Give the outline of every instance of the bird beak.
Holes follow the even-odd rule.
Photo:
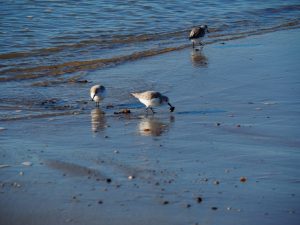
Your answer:
[[[95,93],[92,99],[93,101],[96,95],[96,93]]]
[[[173,112],[175,108],[176,107],[172,106],[168,101],[168,105],[170,106],[170,111]]]

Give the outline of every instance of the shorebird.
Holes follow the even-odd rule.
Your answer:
[[[205,45],[201,42],[204,37],[206,33],[209,33],[208,26],[206,25],[201,25],[200,27],[196,27],[192,29],[190,33],[189,38],[192,41],[193,45],[193,49],[195,46],[195,44],[199,44],[201,46]]]
[[[170,111],[173,112],[175,108],[169,102],[169,98],[166,96],[165,96],[158,92],[154,91],[144,91],[146,92],[136,93],[131,93],[132,95],[138,99],[140,99],[138,100],[146,106],[147,113],[149,108],[151,110],[153,114],[155,113],[153,109],[151,108],[154,106],[159,106],[166,103],[167,104],[170,106]]]
[[[91,87],[90,91],[90,95],[92,99],[92,100],[96,102],[96,107],[99,107],[99,102],[103,100],[106,94],[106,90],[104,86],[100,85],[93,85],[95,86]]]

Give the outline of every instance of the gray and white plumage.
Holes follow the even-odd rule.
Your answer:
[[[92,100],[96,102],[96,106],[99,107],[99,105],[100,101],[101,101],[105,98],[106,94],[106,90],[104,86],[102,85],[95,85],[91,87],[90,92],[90,96],[92,99]]]
[[[204,37],[206,33],[209,33],[208,28],[208,26],[206,25],[201,25],[200,27],[196,27],[192,29],[190,33],[189,38],[192,41],[193,45],[193,49],[195,45],[196,44],[203,45],[203,43],[201,42]]]
[[[168,104],[170,107],[170,111],[173,112],[175,108],[169,103],[169,99],[168,97],[163,95],[159,92],[153,91],[144,91],[146,92],[136,93],[131,93],[132,95],[138,99],[139,99],[139,101],[145,105],[147,110],[150,109],[154,114],[152,107],[157,106],[163,105],[164,104]]]

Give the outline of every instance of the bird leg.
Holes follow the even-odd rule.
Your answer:
[[[148,109],[150,109],[153,115],[154,113],[155,115],[155,111],[151,108],[153,107],[150,107],[150,106],[146,108],[147,113],[148,115]]]
[[[151,110],[153,114],[157,113],[154,111],[152,107],[150,107]]]
[[[170,112],[173,112],[175,109],[174,105],[173,107],[168,101],[168,105],[170,106]]]

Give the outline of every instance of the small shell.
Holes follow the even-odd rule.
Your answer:
[[[34,164],[32,162],[26,161],[22,163],[22,165],[27,166],[32,166]]]

